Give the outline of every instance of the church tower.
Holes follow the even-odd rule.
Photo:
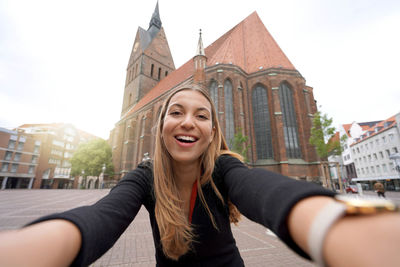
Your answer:
[[[140,27],[138,28],[129,61],[126,73],[126,78],[121,117],[136,105],[145,94],[175,69],[174,63],[165,33],[162,24],[159,13],[158,1],[150,21],[147,31]]]
[[[207,58],[205,55],[204,46],[203,46],[201,29],[200,28],[199,39],[196,54],[194,58],[193,57],[194,65],[194,75],[193,79],[194,83],[205,85],[206,80],[205,71],[206,66]]]

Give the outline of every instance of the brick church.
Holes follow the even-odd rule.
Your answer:
[[[176,70],[162,23],[157,2],[155,10],[151,18],[148,29],[138,28],[127,68],[121,116],[111,133],[109,141],[112,147],[116,178],[120,179],[124,174],[135,167],[143,158],[152,157],[154,148],[154,131],[157,119],[162,103],[169,91],[184,83],[201,82],[208,88],[216,107],[222,130],[228,143],[232,143],[233,138],[238,132],[248,137],[247,164],[252,167],[262,167],[297,179],[318,180],[319,172],[319,161],[314,148],[309,142],[312,115],[317,111],[312,88],[306,85],[305,79],[289,60],[269,33],[256,12],[254,12],[207,47],[203,47],[201,36],[198,41],[197,54]],[[196,43],[192,40],[185,40],[189,44]]]

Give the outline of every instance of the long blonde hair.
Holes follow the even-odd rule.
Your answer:
[[[212,175],[214,168],[216,159],[222,154],[229,154],[242,160],[240,155],[230,151],[222,134],[218,121],[215,108],[211,99],[207,91],[198,85],[194,84],[190,84],[176,89],[168,96],[162,107],[158,121],[155,146],[154,161],[154,190],[156,203],[155,204],[155,215],[160,233],[161,242],[164,254],[168,257],[175,260],[186,253],[191,249],[191,245],[195,237],[190,223],[185,215],[182,205],[183,201],[179,197],[178,189],[175,183],[171,156],[167,150],[162,138],[162,133],[164,121],[170,100],[175,94],[184,90],[193,90],[199,92],[209,101],[211,108],[212,125],[215,131],[212,141],[204,153],[200,156],[200,165],[202,173],[197,182],[198,195],[209,216],[214,227],[218,229],[213,216],[206,202],[202,191],[201,186],[210,183],[215,193],[221,201],[229,206],[230,221],[234,223],[238,222],[240,218],[240,213],[231,202],[225,203],[221,195],[212,179]]]

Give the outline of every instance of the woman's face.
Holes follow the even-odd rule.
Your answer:
[[[175,162],[183,164],[193,163],[197,163],[200,157],[207,148],[213,139],[214,131],[212,124],[211,103],[199,92],[191,90],[184,90],[175,94],[170,100],[164,120],[164,125],[162,131],[162,136],[165,146]]]

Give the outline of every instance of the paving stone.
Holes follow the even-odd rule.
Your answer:
[[[89,205],[95,202],[109,192],[109,190],[2,190],[0,193],[0,230],[13,229],[18,228],[39,217],[48,214],[62,211],[83,205]],[[294,266],[309,267],[314,265],[298,256],[292,252],[276,237],[270,234],[267,229],[260,225],[243,218],[238,226],[232,226],[232,228],[237,244],[246,266],[254,267],[261,266]],[[142,208],[135,219],[112,248],[94,263],[90,266],[95,267],[105,266],[118,267],[155,267],[155,253],[151,229],[147,212],[145,208]]]

